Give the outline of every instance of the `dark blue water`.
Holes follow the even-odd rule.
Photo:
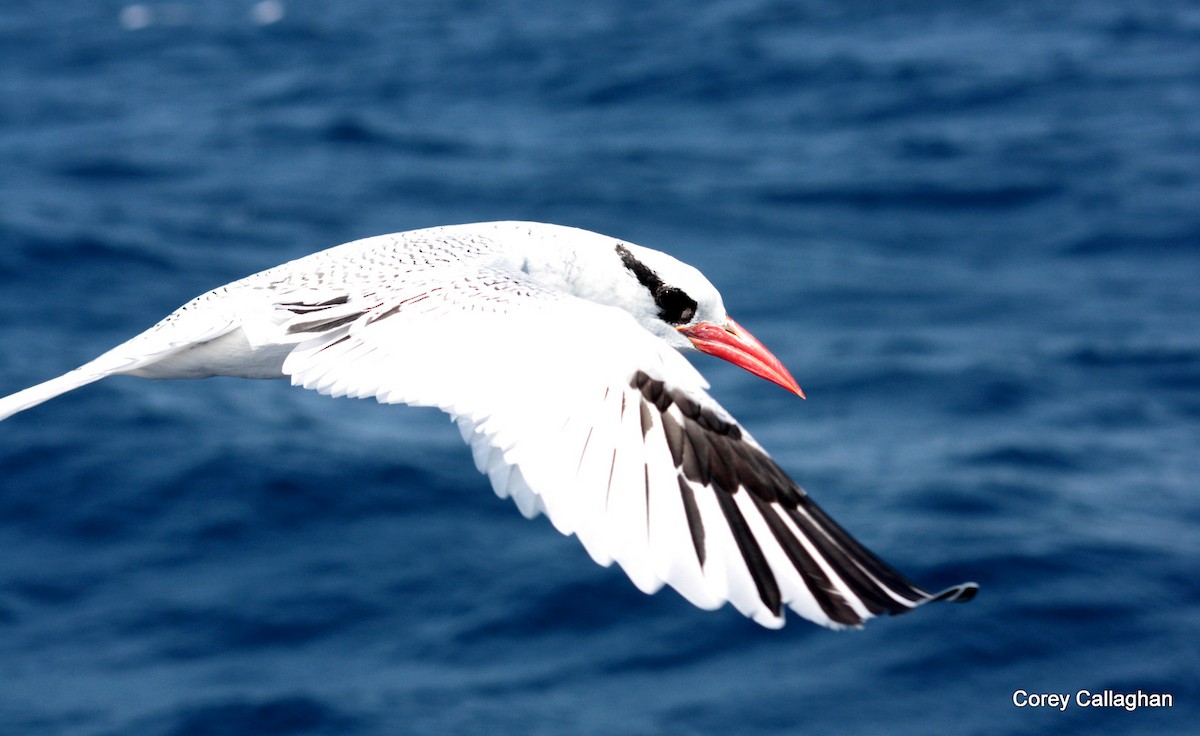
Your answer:
[[[279,262],[357,237],[444,223],[520,217],[582,226],[669,251],[709,273],[735,316],[777,352],[810,395],[806,403],[712,359],[698,359],[716,394],[837,519],[898,567],[930,588],[974,578],[980,597],[837,634],[794,620],[781,632],[764,631],[730,610],[695,611],[672,592],[641,596],[618,570],[596,568],[577,544],[495,498],[440,413],[320,397],[275,382],[106,380],[0,424],[0,734],[93,736],[247,734],[929,734],[1195,733],[1200,684],[1200,8],[1189,2],[849,2],[746,0],[699,3],[282,1],[144,3],[8,1],[0,11],[0,394],[58,375],[143,329],[195,294]],[[1106,690],[1173,693],[1173,709],[1017,709],[1012,693]]]

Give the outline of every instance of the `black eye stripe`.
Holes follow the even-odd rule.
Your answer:
[[[652,270],[639,260],[622,244],[616,244],[616,251],[627,269],[631,271],[642,285],[652,293],[664,287],[663,281]]]
[[[688,322],[694,317],[698,303],[678,287],[667,286],[655,272],[639,260],[623,244],[616,244],[616,251],[627,269],[633,273],[641,285],[649,291],[659,309],[659,318],[673,325],[680,325]]]

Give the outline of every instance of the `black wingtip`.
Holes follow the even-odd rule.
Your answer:
[[[972,600],[976,595],[979,589],[979,585],[973,582],[968,582],[948,588],[936,594],[930,598],[930,602],[937,601],[948,601],[962,603]]]

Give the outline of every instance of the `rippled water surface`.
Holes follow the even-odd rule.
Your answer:
[[[671,591],[643,597],[618,570],[597,568],[578,544],[494,497],[449,423],[436,412],[328,399],[271,381],[101,382],[0,424],[0,733],[17,735],[408,734],[1190,733],[1196,728],[1200,637],[1200,10],[1187,2],[830,2],[688,2],[110,2],[9,2],[0,13],[0,394],[70,369],[146,327],[195,294],[290,258],[365,235],[454,222],[528,218],[582,226],[669,251],[704,270],[722,290],[731,312],[781,357],[810,395],[806,403],[710,358],[696,359],[718,397],[835,518],[895,565],[930,588],[974,578],[980,597],[836,634],[793,620],[780,632],[763,631],[731,610],[696,611]],[[1173,709],[1016,708],[1013,691],[1074,693],[1082,689],[1173,693]]]

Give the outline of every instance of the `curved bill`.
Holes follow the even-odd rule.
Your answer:
[[[724,327],[704,321],[692,326],[676,328],[684,335],[702,352],[724,359],[754,374],[773,382],[803,398],[805,395],[793,377],[777,358],[746,330],[730,318]]]

